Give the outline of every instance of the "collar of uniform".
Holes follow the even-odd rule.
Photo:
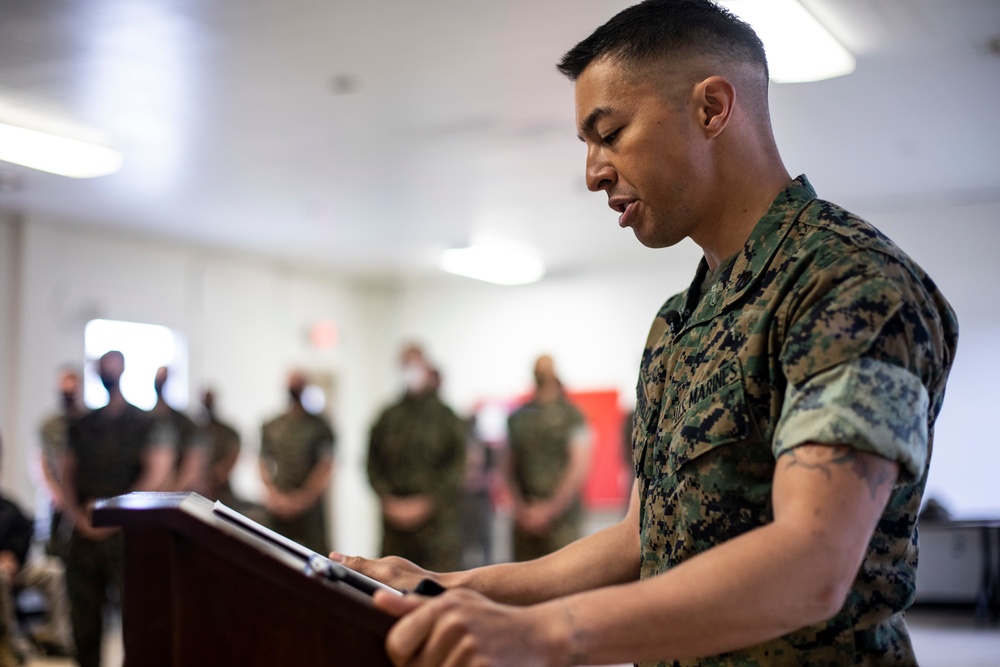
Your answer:
[[[801,211],[808,203],[816,198],[816,193],[805,175],[800,175],[788,184],[773,201],[768,211],[757,223],[743,248],[728,267],[724,267],[706,294],[700,295],[700,289],[708,271],[707,263],[703,257],[699,264],[694,280],[689,288],[686,310],[693,313],[688,321],[691,325],[711,319],[740,297],[749,287],[755,283],[770,261]]]

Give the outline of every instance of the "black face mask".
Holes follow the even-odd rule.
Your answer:
[[[302,390],[301,388],[289,388],[288,393],[291,399],[296,403],[301,404]]]
[[[74,408],[76,403],[76,395],[73,393],[62,393],[61,396],[61,401],[64,409],[68,411]]]
[[[120,378],[113,375],[109,375],[101,374],[100,378],[103,385],[106,389],[110,392],[118,387]]]

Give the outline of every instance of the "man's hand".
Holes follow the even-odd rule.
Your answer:
[[[74,530],[86,538],[93,541],[101,541],[109,538],[121,530],[117,527],[109,527],[99,528],[93,526],[92,521],[91,514],[96,501],[90,501],[85,508],[75,513],[74,521]]]
[[[396,667],[432,667],[443,665],[454,667],[485,665],[515,665],[519,667],[543,667],[556,662],[558,629],[534,607],[515,607],[498,604],[475,592],[465,589],[453,589],[433,598],[410,595],[401,597],[381,592],[375,594],[375,606],[401,619],[391,628],[386,641],[386,651]]]
[[[541,536],[546,534],[550,529],[553,523],[558,517],[558,509],[553,501],[543,500],[520,504],[515,511],[515,522],[525,532],[532,535]]]
[[[441,583],[439,574],[428,571],[401,557],[391,556],[375,560],[371,560],[356,556],[346,556],[337,552],[330,552],[329,557],[349,568],[401,591],[414,590],[423,579],[430,579]]]
[[[280,519],[289,520],[294,519],[302,515],[309,508],[302,503],[301,494],[292,493],[283,493],[270,488],[265,500],[265,507],[272,515]]]
[[[433,499],[426,495],[406,496],[408,497],[389,496],[382,498],[382,512],[387,522],[393,527],[403,530],[415,530],[428,521],[435,508]]]

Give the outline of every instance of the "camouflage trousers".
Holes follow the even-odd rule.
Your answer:
[[[110,594],[120,596],[123,579],[123,539],[121,534],[117,534],[106,540],[93,541],[74,533],[71,538],[66,561],[66,581],[71,607],[71,620],[78,662],[81,667],[100,667],[102,642],[104,626],[104,613]]]
[[[326,555],[330,552],[326,531],[325,513],[323,506],[324,501],[320,501],[300,516],[293,519],[283,519],[269,515],[265,523],[275,531],[291,540],[303,545],[319,554]]]
[[[536,559],[554,552],[580,538],[582,521],[582,511],[575,508],[555,521],[549,531],[541,535],[528,534],[515,526],[513,538],[513,556],[515,561],[521,562]]]
[[[402,530],[384,524],[382,556],[394,555],[408,559],[420,566],[435,572],[447,572],[461,569],[463,546],[459,530],[459,516],[437,517],[426,524],[414,530]]]

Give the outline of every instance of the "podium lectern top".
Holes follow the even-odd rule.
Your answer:
[[[212,502],[195,493],[132,493],[99,502],[94,511],[94,526],[122,526],[125,538],[125,581],[123,593],[123,629],[127,665],[162,667],[231,664],[254,665],[390,665],[383,648],[385,636],[394,619],[373,606],[370,594],[352,584],[309,565],[298,555],[253,529],[253,520],[243,525],[215,511]]]

